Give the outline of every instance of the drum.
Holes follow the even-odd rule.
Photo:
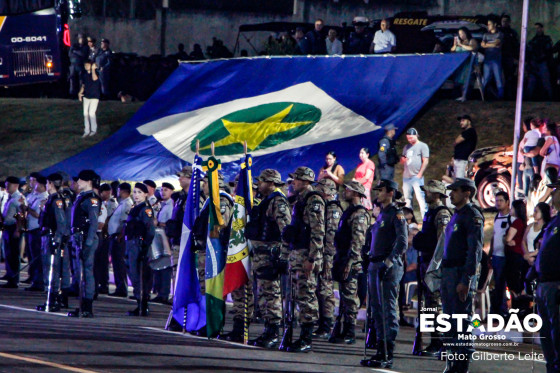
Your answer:
[[[149,262],[149,266],[154,270],[161,270],[172,267],[173,264],[172,259],[172,255],[171,248],[168,239],[163,228],[156,228],[154,238],[150,249]]]

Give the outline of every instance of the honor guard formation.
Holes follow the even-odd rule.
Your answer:
[[[314,340],[322,339],[334,344],[356,344],[357,312],[363,305],[367,310],[365,348],[376,351],[360,361],[361,366],[388,369],[393,367],[396,338],[403,321],[401,316],[400,285],[408,270],[410,249],[417,252],[417,266],[419,306],[434,314],[465,314],[464,318],[452,321],[448,332],[432,332],[430,344],[423,349],[421,331],[418,326],[412,354],[434,357],[447,356],[445,372],[467,372],[474,347],[467,328],[473,321],[473,298],[484,276],[484,263],[490,259],[483,251],[484,215],[473,199],[477,191],[473,180],[459,177],[449,184],[434,179],[419,188],[425,195],[426,209],[421,229],[407,220],[406,200],[393,179],[382,179],[373,186],[374,196],[371,211],[364,206],[369,191],[357,180],[346,182],[334,174],[317,179],[314,171],[307,167],[297,167],[286,182],[276,169],[264,169],[249,185],[253,198],[253,207],[248,215],[244,234],[250,248],[251,273],[246,284],[232,292],[233,325],[209,335],[206,326],[190,332],[196,335],[293,353],[312,352]],[[37,306],[37,310],[49,312],[66,311],[70,317],[93,318],[96,296],[108,293],[109,257],[112,263],[116,290],[111,296],[128,297],[128,279],[138,306],[128,312],[129,316],[149,316],[149,302],[169,303],[170,286],[185,214],[190,188],[199,188],[200,199],[194,202],[200,213],[194,222],[191,251],[196,257],[196,268],[201,294],[208,292],[207,254],[212,236],[227,248],[235,220],[237,196],[233,194],[240,179],[226,183],[222,175],[201,177],[197,183],[192,183],[194,167],[187,166],[177,174],[182,190],[175,193],[173,185],[164,182],[159,189],[154,182],[101,184],[100,178],[93,170],[83,170],[74,179],[63,173],[53,173],[46,177],[33,173],[30,178],[34,191],[25,198],[19,190],[20,180],[12,176],[6,179],[7,200],[3,209],[2,234],[7,270],[5,288],[18,288],[20,271],[19,238],[25,233],[30,250],[30,290],[46,292],[45,303]],[[527,275],[525,291],[532,295],[543,321],[541,332],[543,349],[549,372],[558,372],[558,309],[560,250],[558,214],[552,220],[546,204],[538,204],[534,224],[539,224],[542,232],[535,241],[539,248]],[[552,206],[560,210],[560,182],[547,184]],[[390,175],[397,156],[389,150],[383,158],[385,174]],[[253,339],[246,338],[250,322],[265,324],[262,333]],[[388,136],[381,140],[383,148],[390,149],[393,128],[387,128]],[[210,224],[218,209],[224,222],[216,228]],[[182,330],[185,326],[173,319],[166,326],[171,330]],[[499,245],[495,241],[491,255],[499,255]],[[503,223],[516,228],[512,216]],[[494,232],[506,227],[496,222]],[[296,325],[300,326],[299,336],[293,335]],[[501,194],[496,203],[510,196]],[[522,212],[511,212],[520,219]]]

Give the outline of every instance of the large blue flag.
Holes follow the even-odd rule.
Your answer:
[[[368,147],[375,152],[385,124],[393,123],[400,133],[448,77],[469,57],[469,53],[446,54],[313,57],[292,57],[233,59],[194,63],[182,63],[126,125],[111,137],[89,149],[50,168],[44,172],[63,170],[75,176],[83,168],[93,168],[105,179],[142,180],[148,178],[157,179],[172,175],[193,159],[197,140],[201,141],[200,155],[211,155],[210,142],[215,142],[215,155],[221,159],[224,174],[231,178],[239,172],[244,140],[253,156],[253,169],[257,173],[266,168],[276,168],[284,175],[302,164],[317,169],[323,166],[325,152],[334,151],[338,154],[338,162],[349,170],[359,163],[358,154],[360,147]]]
[[[204,175],[201,166],[202,160],[199,156],[195,155],[193,165],[192,176],[186,203],[185,208],[180,245],[179,259],[177,269],[173,302],[173,318],[188,331],[198,330],[206,324],[206,302],[204,296],[202,296],[196,267],[195,256],[191,249],[192,241],[192,231],[194,223],[200,212],[200,182]],[[187,307],[187,311],[185,314],[185,307]]]

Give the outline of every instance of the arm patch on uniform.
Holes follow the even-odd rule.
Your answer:
[[[359,215],[358,222],[361,224],[365,223],[366,219],[364,215],[361,215],[360,217]]]
[[[474,217],[473,219],[475,226],[483,226],[484,222],[483,218],[481,217]]]
[[[98,207],[99,203],[99,200],[96,198],[91,198],[91,203],[93,207]]]
[[[384,152],[385,150],[385,146],[381,145],[383,146],[381,146],[379,151]]]
[[[397,219],[402,220],[404,221],[405,219],[404,213],[401,211],[399,211],[396,215]]]
[[[311,209],[314,212],[319,212],[321,209],[321,204],[318,202],[316,202],[312,204]]]
[[[58,209],[59,207],[59,209],[63,208],[63,201],[61,200],[56,200],[56,205]]]
[[[153,213],[152,210],[153,209],[148,209],[150,208],[146,209],[145,210],[146,215],[150,218],[152,218]]]

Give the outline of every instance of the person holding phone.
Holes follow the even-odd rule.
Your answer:
[[[101,84],[97,72],[97,66],[93,61],[89,60],[84,63],[85,70],[82,74],[81,79],[81,88],[78,94],[79,101],[83,102],[84,124],[84,132],[82,138],[95,135],[97,131],[96,111],[101,97]]]

